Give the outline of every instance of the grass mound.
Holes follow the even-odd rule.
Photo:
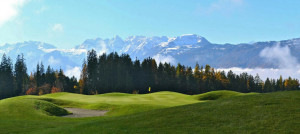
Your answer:
[[[36,100],[34,104],[34,108],[38,110],[42,110],[44,112],[49,115],[56,116],[61,116],[69,114],[68,111],[52,103],[45,101],[40,100]]]
[[[110,93],[100,94],[97,96],[109,96],[107,97],[112,96],[117,96],[115,97],[122,96],[133,96],[137,94],[135,94],[121,93],[117,92],[114,92]]]
[[[195,95],[196,99],[199,100],[216,100],[220,99],[227,98],[234,96],[244,95],[244,93],[241,93],[233,91],[222,90],[220,91],[213,91],[205,93],[199,95]]]
[[[54,93],[42,95],[45,97],[59,97],[71,94],[75,94],[74,93],[62,92],[56,92],[58,93]]]
[[[155,109],[190,104],[200,102],[192,96],[179,93],[171,92],[155,92],[157,93],[145,94],[137,94],[115,93],[111,93],[95,95],[87,95],[68,93],[57,93],[46,95],[36,97],[56,104],[60,106],[67,107],[73,107],[90,109],[107,110],[111,111],[112,110],[120,110],[123,114],[127,113],[120,109],[121,108],[130,109],[124,107],[133,107],[130,105],[134,105],[139,107],[137,111],[146,111],[151,107]],[[145,109],[142,110],[144,105]],[[115,111],[111,113],[116,113]],[[128,112],[129,114],[133,112]],[[121,114],[116,114],[119,115]]]

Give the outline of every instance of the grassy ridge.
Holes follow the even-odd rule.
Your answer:
[[[0,101],[0,129],[2,133],[97,133],[196,133],[300,133],[300,115],[300,91],[290,91],[286,92],[280,92],[264,94],[241,95],[232,95],[232,97],[220,97],[213,101],[206,101],[202,103],[197,103],[200,95],[192,96],[169,92],[161,92],[148,95],[129,95],[116,93],[90,96],[65,93],[51,94],[39,97],[35,96],[24,96],[7,99]],[[37,101],[46,101],[56,104],[85,107],[86,103],[91,108],[97,108],[97,103],[106,104],[111,103],[119,110],[112,110],[116,113],[111,113],[112,116],[73,119],[50,116],[42,111],[34,108]],[[217,94],[232,94],[226,91],[216,92],[211,96],[219,96]],[[143,110],[135,112],[139,109]],[[123,115],[121,116],[114,116],[115,115]],[[152,100],[153,102],[146,101]]]
[[[197,100],[214,100],[227,98],[235,96],[245,95],[258,94],[256,93],[243,93],[232,91],[221,90],[219,91],[213,91],[197,95],[194,95]]]
[[[96,95],[86,95],[67,93],[62,93],[50,94],[42,96],[39,99],[49,100],[54,103],[61,106],[66,107],[77,107],[81,108],[92,109],[109,110],[108,115],[114,116],[123,115],[150,110],[170,107],[189,104],[200,102],[192,96],[178,93],[163,91],[165,92],[160,92],[148,94],[135,94],[115,93],[111,93]]]

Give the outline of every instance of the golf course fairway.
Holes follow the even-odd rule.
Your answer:
[[[246,94],[230,91],[215,91],[197,95],[188,95],[172,92],[165,91],[148,94],[137,94],[111,93],[96,95],[85,95],[69,93],[59,93],[36,96],[29,95],[16,97],[0,100],[0,133],[40,133],[47,134],[60,133],[64,134],[97,133],[178,133],[280,133],[300,133],[300,91],[286,91],[260,94],[256,93],[250,93]],[[61,117],[72,113],[63,108],[75,108],[107,111],[104,116],[77,118],[71,118]]]

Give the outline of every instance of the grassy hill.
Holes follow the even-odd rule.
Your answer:
[[[117,93],[113,93],[98,95],[83,95],[67,93],[59,93],[40,96],[23,96],[6,99],[0,101],[0,133],[159,133],[257,133],[300,133],[300,115],[300,91],[291,91],[261,94],[251,94],[247,95],[229,91],[218,91],[204,94],[191,96],[172,92],[161,92],[143,95],[137,95]],[[74,118],[66,118],[54,116],[55,115],[67,114],[61,107],[67,107],[77,107],[91,109],[101,109],[110,110],[108,116],[102,117]]]

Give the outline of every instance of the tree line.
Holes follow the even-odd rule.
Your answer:
[[[246,73],[236,74],[231,71],[227,72],[216,70],[208,65],[204,66],[196,64],[194,68],[182,65],[179,62],[176,66],[169,63],[158,63],[152,58],[147,58],[141,61],[137,59],[133,61],[128,54],[123,54],[119,55],[115,52],[107,54],[105,53],[98,56],[96,50],[92,50],[87,52],[87,58],[82,65],[81,75],[79,81],[74,77],[69,77],[65,75],[62,69],[55,70],[48,65],[46,71],[43,63],[38,63],[35,70],[28,75],[24,55],[18,55],[13,66],[11,59],[4,54],[0,64],[0,99],[26,94],[35,95],[39,95],[58,92],[68,92],[86,94],[97,94],[113,92],[134,93],[149,93],[148,89],[151,87],[151,92],[166,91],[172,91],[187,94],[196,94],[218,90],[231,90],[245,93],[252,92],[258,92],[262,93],[269,92],[289,90],[299,90],[299,80],[291,78],[284,79],[281,77],[277,79],[272,79],[268,78],[264,81],[260,79],[259,75],[253,76]]]
[[[0,99],[16,96],[28,94],[29,95],[40,95],[49,93],[62,92],[62,91],[67,92],[76,92],[74,86],[78,85],[77,79],[74,77],[70,78],[67,76],[65,76],[62,69],[58,70],[53,70],[49,65],[45,71],[43,63],[38,63],[35,71],[29,75],[27,72],[27,68],[23,54],[17,56],[14,66],[10,57],[8,57],[4,54],[1,61],[0,66]]]
[[[152,92],[165,91],[173,91],[188,94],[196,94],[218,90],[231,90],[245,93],[252,92],[262,92],[260,93],[287,90],[299,90],[299,81],[290,77],[287,79],[283,79],[280,75],[280,79],[272,79],[268,78],[264,81],[260,79],[259,75],[253,76],[246,73],[236,74],[231,71],[227,73],[223,71],[218,71],[208,65],[203,67],[198,65],[197,63],[193,70],[192,67],[182,65],[179,63],[175,66],[168,63],[158,63],[153,59],[149,57],[141,61],[137,59],[133,61],[128,54],[123,54],[119,55],[115,52],[108,54],[97,55],[96,51],[92,50],[87,53],[87,61],[83,61],[81,76],[79,82],[79,92],[85,94],[96,94],[112,92],[135,93],[149,93],[148,88],[151,87]]]

